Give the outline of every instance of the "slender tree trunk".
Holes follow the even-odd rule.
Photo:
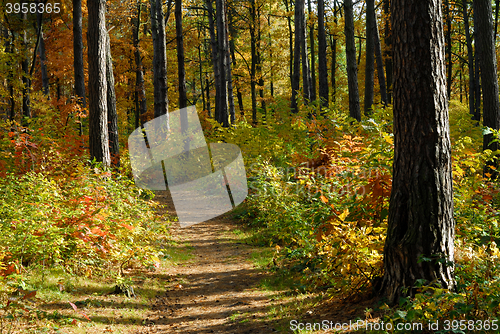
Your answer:
[[[328,108],[329,102],[328,76],[327,61],[327,47],[325,26],[324,17],[324,0],[318,0],[318,63],[319,96],[321,100],[321,106]]]
[[[6,64],[8,69],[7,79],[7,86],[9,103],[9,107],[7,110],[7,118],[12,122],[15,118],[15,106],[14,85],[13,87],[14,79],[14,62],[12,62],[14,51],[14,36],[12,32],[7,29],[5,31],[5,37],[6,43],[5,50],[5,54],[9,56],[8,60]]]
[[[356,53],[354,30],[353,7],[352,0],[344,0],[345,20],[346,53],[348,82],[349,100],[349,108],[350,116],[358,121],[361,121],[361,115],[359,99],[359,95],[357,74]]]
[[[335,106],[336,103],[336,77],[337,57],[337,52],[336,48],[337,42],[336,38],[334,36],[330,35],[330,42],[332,51],[331,70],[331,75],[332,95],[332,101]]]
[[[307,20],[305,14],[305,0],[296,0],[296,6],[298,6],[301,1],[300,9],[301,8],[300,14],[302,23],[301,26],[301,47],[302,69],[303,91],[303,96],[306,104],[312,100],[312,82],[310,69],[309,64],[308,52],[307,39]]]
[[[49,79],[47,70],[46,59],[45,45],[44,40],[43,33],[42,31],[40,38],[39,51],[40,61],[40,65],[42,81],[42,91],[45,96],[49,96]],[[41,19],[41,14],[36,14],[39,15]]]
[[[393,169],[393,179],[389,213],[387,234],[384,251],[384,267],[385,275],[382,282],[382,289],[391,304],[397,303],[400,297],[415,294],[417,282],[421,280],[426,284],[439,284],[442,288],[453,290],[455,286],[454,273],[454,234],[452,174],[446,87],[444,38],[443,34],[441,1],[429,0],[392,0],[392,22],[394,41],[394,135],[395,151]]]
[[[383,0],[383,7],[386,20],[385,21],[385,32],[384,36],[385,46],[385,57],[386,61],[385,64],[387,84],[387,103],[390,104],[392,103],[393,76],[393,63],[392,40],[392,32],[390,20],[391,18],[390,6],[391,0]]]
[[[106,33],[106,69],[107,91],[107,112],[108,130],[111,164],[116,168],[120,167],[120,153],[119,146],[118,123],[118,117],[116,107],[116,103],[115,82],[113,70],[113,64],[111,55],[110,38],[109,33]]]
[[[224,12],[225,18],[225,39],[224,52],[226,69],[227,89],[228,111],[231,125],[235,125],[235,110],[233,88],[233,84],[231,64],[230,39],[229,41],[229,25],[228,20],[227,9],[226,7]]]
[[[258,60],[257,51],[257,38],[256,34],[257,16],[257,12],[255,0],[250,0],[250,36],[251,58],[250,81],[251,94],[252,116],[252,122],[254,126],[257,124],[257,97],[256,93],[257,75],[257,64]]]
[[[144,123],[140,118],[147,112],[147,105],[145,88],[144,79],[144,74],[143,70],[142,59],[139,47],[139,35],[140,29],[141,11],[142,5],[140,1],[141,0],[137,0],[137,17],[133,26],[133,44],[134,48],[135,68],[135,72],[136,76],[134,97],[135,101],[135,128],[137,128]]]
[[[453,65],[452,58],[452,40],[451,31],[452,33],[450,7],[449,0],[445,0],[445,12],[446,28],[445,32],[446,40],[446,45],[447,67],[447,95],[449,100],[451,97],[452,79],[453,81],[452,70]]]
[[[380,88],[381,100],[383,106],[385,107],[388,103],[386,83],[385,79],[383,61],[382,52],[378,27],[376,14],[374,11],[374,23],[375,27],[374,32],[375,52],[375,56],[377,68],[378,79]]]
[[[183,35],[182,18],[182,0],[175,0],[175,10],[174,12],[176,24],[176,31],[177,51],[178,73],[178,80],[179,102],[179,108],[181,109],[187,107],[187,98],[185,72],[185,67]]]
[[[84,67],[83,56],[83,48],[82,25],[82,17],[81,0],[73,0],[73,39],[74,61],[75,90],[75,95],[82,108],[86,108],[85,85]]]
[[[230,12],[231,14],[228,21],[229,25],[229,34],[231,37],[230,43],[229,45],[230,49],[231,61],[234,67],[236,64],[235,49],[235,45],[234,41],[236,38],[236,30],[234,27],[233,16],[234,18],[233,11],[232,9]],[[241,116],[242,115],[244,114],[244,110],[242,94],[240,85],[239,78],[240,77],[236,76],[235,84],[237,93],[237,99],[240,112]]]
[[[497,63],[495,49],[494,27],[492,13],[492,5],[490,0],[474,0],[474,10],[476,11],[475,22],[475,27],[477,30],[477,53],[480,59],[482,88],[483,92],[483,126],[498,130],[500,128],[500,110],[497,69]],[[483,150],[489,149],[495,151],[499,149],[499,143],[491,143],[494,138],[492,134],[488,134],[483,136]],[[485,173],[491,174],[491,179],[497,176],[496,168],[497,162],[489,162],[485,168]]]
[[[30,90],[31,82],[29,72],[28,46],[27,31],[25,27],[22,34],[23,56],[21,64],[22,68],[22,84],[23,82],[22,96],[23,125],[27,125],[26,118],[31,118],[30,97]],[[27,20],[27,13],[22,14],[23,20],[25,23]]]
[[[303,23],[301,12],[303,13],[304,9],[304,0],[296,0],[294,17],[295,19],[295,35],[294,48],[293,67],[292,86],[291,109],[293,113],[298,113],[297,95],[299,90],[300,84],[300,68],[301,46],[302,45],[301,40],[303,37],[302,30],[301,26]]]
[[[475,92],[476,99],[475,100],[475,112],[474,119],[479,122],[481,115],[481,81],[480,72],[482,71],[481,66],[481,53],[477,46],[477,42],[479,38],[478,35],[478,30],[476,25],[474,28],[475,59],[475,82],[474,86],[476,91]],[[477,16],[477,12],[476,8],[477,2],[473,0],[473,18],[474,24],[475,26],[478,19]]]
[[[293,56],[294,58],[293,38],[292,21],[290,15],[287,15],[287,20],[289,43],[289,73],[291,85],[293,88],[294,63]],[[288,0],[284,0],[285,7],[287,14],[290,10]],[[291,8],[291,3],[290,6]]]
[[[261,105],[261,111],[263,115],[263,121],[266,122],[266,103],[264,99],[264,79],[262,71],[262,62],[263,64],[262,56],[262,49],[261,44],[262,40],[261,33],[260,10],[258,7],[257,12],[257,24],[258,22],[257,31],[257,57],[256,72],[258,79],[259,90],[259,94]]]
[[[216,0],[217,22],[217,37],[220,73],[220,89],[216,91],[216,98],[219,102],[219,110],[216,109],[216,120],[224,127],[229,127],[227,100],[227,63],[226,52],[227,48],[226,41],[226,26],[225,17],[226,19],[225,10],[225,0]]]
[[[374,31],[375,19],[375,5],[374,0],[366,0],[366,55],[365,78],[365,87],[364,110],[365,115],[370,116],[373,110],[372,108],[374,97],[374,61],[375,45],[374,41],[375,35]]]
[[[498,22],[500,6],[500,0],[495,0],[495,30],[494,28],[495,46],[496,44],[496,40],[498,29]]]
[[[110,166],[110,158],[108,128],[107,109],[107,90],[106,67],[106,36],[107,34],[105,22],[106,0],[88,0],[88,30],[87,34],[89,73],[89,145],[90,159],[101,163],[105,166]]]
[[[154,96],[154,118],[158,117],[162,115],[167,115],[168,120],[168,97],[167,74],[166,42],[165,33],[165,20],[162,7],[163,1],[159,0],[150,0],[151,8],[151,26],[153,41],[153,74]]]
[[[216,91],[220,89],[221,83],[220,70],[219,56],[215,31],[214,15],[212,3],[212,0],[206,0],[207,14],[208,18],[210,39],[211,41],[212,61],[214,77],[214,83]],[[209,88],[210,86],[207,78],[207,85],[206,83],[207,91],[207,108],[209,113],[209,117],[211,117],[210,98],[210,92]],[[215,101],[215,105],[216,111],[214,116],[217,120],[217,110],[219,107],[218,103],[220,103],[216,97]]]
[[[310,61],[311,85],[310,90],[311,94],[310,98],[312,102],[316,100],[316,82],[315,51],[315,46],[314,27],[314,23],[310,21],[309,30],[310,48],[311,52]],[[309,17],[312,17],[313,13],[312,11],[311,0],[308,0],[308,11]]]
[[[466,40],[468,56],[469,82],[469,111],[472,116],[472,118],[478,121],[475,117],[476,113],[475,112],[476,98],[477,100],[476,93],[475,83],[476,73],[474,67],[475,59],[472,44],[472,40],[470,34],[469,24],[468,5],[468,0],[462,0],[464,24]]]

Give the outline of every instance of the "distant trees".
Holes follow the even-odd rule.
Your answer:
[[[356,57],[356,51],[354,31],[354,23],[353,4],[352,0],[344,0],[345,23],[346,53],[348,83],[349,105],[349,116],[359,121],[361,120],[361,115],[359,97]]]

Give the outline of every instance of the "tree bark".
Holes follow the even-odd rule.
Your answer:
[[[365,116],[370,116],[373,110],[372,108],[374,97],[374,61],[375,45],[374,41],[375,35],[374,31],[375,19],[375,5],[374,0],[366,0],[366,55],[365,78],[365,86],[364,109]]]
[[[86,108],[85,85],[83,53],[82,21],[81,0],[73,0],[73,40],[74,62],[75,90],[75,95],[82,108]]]
[[[294,44],[293,38],[292,21],[290,15],[287,15],[287,23],[289,35],[288,34],[289,40],[289,74],[290,78],[291,86],[293,86],[294,60],[293,62],[294,53],[293,42]],[[288,0],[284,0],[285,7],[287,14],[290,10]]]
[[[326,35],[324,18],[325,14],[324,7],[324,0],[318,0],[318,63],[319,96],[321,100],[320,104],[324,107],[328,108],[329,102],[328,74],[327,63],[327,53]]]
[[[295,11],[294,15],[295,21],[295,32],[293,64],[292,86],[291,107],[291,111],[296,114],[298,111],[297,95],[299,90],[300,84],[300,67],[301,45],[301,40],[303,37],[301,26],[303,22],[301,15],[301,13],[305,9],[303,8],[304,0],[297,0],[295,6]]]
[[[40,35],[39,51],[40,61],[40,66],[42,81],[42,92],[45,96],[49,97],[49,81],[46,62],[46,55],[44,39],[43,33],[41,30]],[[41,25],[42,18],[42,14],[38,12],[37,16],[39,17],[39,24]]]
[[[393,61],[392,40],[392,36],[391,19],[390,4],[391,0],[383,0],[383,8],[386,20],[385,21],[385,32],[384,36],[385,46],[385,57],[386,61],[385,64],[387,84],[387,103],[390,104],[392,103],[393,78]]]
[[[452,59],[452,40],[451,31],[452,33],[451,20],[450,7],[449,0],[445,0],[445,9],[446,31],[445,35],[446,37],[446,46],[447,68],[447,93],[448,101],[451,97],[451,92],[453,76],[452,73],[453,64]]]
[[[448,103],[446,93],[445,61],[441,1],[433,0],[392,0],[392,19],[394,50],[394,138],[395,150],[387,235],[384,251],[384,265],[385,273],[382,283],[382,289],[391,304],[397,303],[402,296],[414,295],[417,281],[423,280],[425,284],[436,283],[447,289],[453,290],[455,286],[454,273],[454,231],[452,178],[448,115]]]
[[[116,106],[115,82],[113,70],[113,64],[111,55],[110,38],[109,33],[106,33],[106,69],[107,91],[107,114],[108,128],[109,144],[111,163],[116,168],[120,167],[120,153],[119,146],[118,123],[118,118]]]
[[[216,35],[215,30],[214,15],[212,3],[212,0],[206,0],[207,13],[209,26],[209,30],[211,45],[212,63],[213,67],[214,79],[214,83],[216,91],[220,88],[220,80],[221,82],[220,73],[220,66],[218,58],[219,58]],[[207,80],[206,88],[207,86],[207,108],[209,113],[209,117],[211,117],[210,96],[209,84]],[[215,107],[217,111],[218,105],[218,101],[216,97],[215,102]]]
[[[472,40],[470,34],[469,24],[468,5],[468,0],[462,0],[462,4],[465,33],[466,39],[468,58],[469,80],[469,111],[475,120],[475,109],[476,100],[475,75],[474,62],[475,62],[472,44]],[[480,119],[476,119],[478,121]]]
[[[257,35],[256,31],[257,19],[257,13],[256,4],[255,0],[250,0],[250,5],[249,9],[250,13],[250,37],[251,57],[250,80],[251,95],[252,115],[252,124],[255,126],[257,123],[257,97],[256,93],[257,75],[257,64],[258,60],[257,51]]]
[[[336,102],[336,91],[337,93],[336,84],[336,77],[337,57],[337,49],[336,51],[337,42],[336,38],[334,36],[330,35],[330,42],[332,51],[331,70],[331,75],[332,95],[332,101],[335,106]]]
[[[357,74],[356,51],[354,31],[353,4],[352,0],[344,0],[345,22],[346,53],[347,65],[348,86],[349,102],[349,110],[350,116],[358,121],[361,121],[361,115],[359,99],[359,95]]]
[[[477,43],[479,39],[477,26],[475,27],[473,32],[474,36],[475,52],[475,59],[474,57],[475,65],[475,76],[474,80],[475,80],[474,86],[476,99],[475,100],[475,106],[474,117],[473,119],[479,122],[481,118],[481,83],[480,79],[481,63],[481,53],[478,48]],[[478,20],[477,15],[477,10],[476,8],[477,2],[473,0],[473,20],[475,25]]]
[[[385,107],[388,103],[386,82],[385,79],[383,61],[382,52],[378,27],[376,14],[374,10],[374,23],[375,27],[374,31],[375,53],[375,57],[376,61],[378,78],[380,90],[381,98],[382,105]]]
[[[89,145],[90,159],[102,163],[105,167],[110,167],[110,159],[107,112],[107,91],[106,68],[106,37],[107,33],[105,23],[106,0],[88,0],[88,30],[87,34],[89,73]]]
[[[29,77],[29,71],[28,46],[27,31],[25,26],[22,33],[23,57],[21,62],[22,72],[22,81],[23,85],[22,92],[22,105],[23,117],[22,124],[27,126],[26,118],[31,118],[30,97],[30,91],[31,81]],[[22,16],[24,22],[28,21],[27,20],[27,15],[25,12]]]
[[[178,80],[179,102],[179,108],[181,109],[187,107],[186,77],[185,68],[184,46],[183,39],[182,14],[182,0],[175,0],[175,11],[174,11],[176,26],[177,55],[178,69]]]
[[[217,37],[219,61],[220,73],[220,89],[216,91],[216,98],[219,102],[219,108],[215,112],[217,121],[224,127],[228,127],[229,125],[228,113],[227,86],[227,71],[228,67],[226,54],[228,49],[227,46],[227,34],[225,6],[225,0],[216,0],[217,22]]]
[[[141,122],[141,115],[144,115],[147,111],[147,104],[145,88],[144,81],[144,76],[142,60],[141,53],[139,47],[140,38],[139,37],[140,28],[141,12],[142,5],[140,1],[141,0],[137,0],[137,18],[133,20],[134,22],[132,29],[133,37],[134,54],[135,62],[135,72],[136,76],[134,97],[135,101],[135,128],[137,128],[145,122]]]
[[[492,5],[490,0],[474,0],[476,16],[475,26],[477,30],[477,52],[480,59],[482,88],[483,92],[483,125],[495,129],[500,129],[500,110],[497,69],[497,63],[495,49],[494,26],[492,12]],[[494,138],[492,134],[488,134],[483,136],[483,150],[489,149],[495,151],[499,149],[498,143],[490,143]],[[485,168],[485,173],[491,174],[491,178],[495,178],[497,174],[496,170],[497,162],[488,162]]]
[[[315,51],[315,46],[314,27],[314,23],[310,22],[309,28],[310,50],[310,67],[311,79],[310,96],[310,100],[315,102],[316,98],[316,82]],[[312,17],[313,13],[312,11],[311,0],[308,0],[308,11],[309,17]]]
[[[150,0],[151,6],[151,26],[153,41],[153,74],[154,96],[154,118],[158,117],[162,115],[167,115],[168,120],[168,97],[167,74],[166,42],[165,33],[165,20],[162,7],[163,1],[159,0]]]
[[[301,29],[301,40],[300,38],[301,46],[302,69],[303,91],[304,102],[307,104],[311,101],[312,97],[312,85],[311,74],[309,64],[308,52],[307,39],[307,21],[305,13],[305,0],[296,0],[296,6],[300,5],[300,18],[302,22],[300,27]]]

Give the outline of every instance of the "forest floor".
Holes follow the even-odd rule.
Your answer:
[[[44,302],[38,307],[55,320],[41,332],[35,321],[31,326],[21,325],[19,333],[194,333],[238,334],[243,333],[292,333],[289,322],[293,319],[303,323],[312,323],[324,320],[340,323],[365,317],[365,310],[373,306],[373,300],[358,300],[348,303],[333,299],[325,302],[325,296],[318,293],[296,293],[293,288],[294,278],[269,270],[275,249],[248,244],[246,240],[250,233],[245,231],[244,224],[229,213],[208,221],[183,228],[176,222],[170,229],[172,241],[165,249],[165,258],[159,268],[150,272],[130,270],[126,272],[135,291],[135,296],[130,297],[123,294],[113,294],[115,282],[111,280],[97,280],[93,278],[61,278],[62,273],[54,272],[46,274],[41,279],[45,288],[38,295]],[[155,199],[166,205],[162,215],[175,216],[174,207],[168,192],[157,192]],[[73,310],[68,301],[76,305],[78,310]],[[57,286],[64,286],[64,291],[58,291]],[[316,331],[313,333],[323,333],[332,331]]]

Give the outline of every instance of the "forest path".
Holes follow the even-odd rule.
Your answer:
[[[150,325],[150,333],[271,333],[277,332],[268,321],[267,314],[273,293],[259,288],[259,283],[266,275],[265,271],[256,267],[250,260],[253,253],[259,251],[258,247],[241,243],[234,231],[239,228],[234,220],[224,215],[208,221],[185,228],[181,228],[178,223],[171,229],[172,235],[177,244],[189,249],[192,256],[190,259],[182,261],[177,265],[164,269],[166,290],[164,294],[156,297],[151,306],[152,312],[147,321]],[[167,192],[157,192],[156,199],[163,204],[167,204],[169,214],[173,214],[173,204]]]

